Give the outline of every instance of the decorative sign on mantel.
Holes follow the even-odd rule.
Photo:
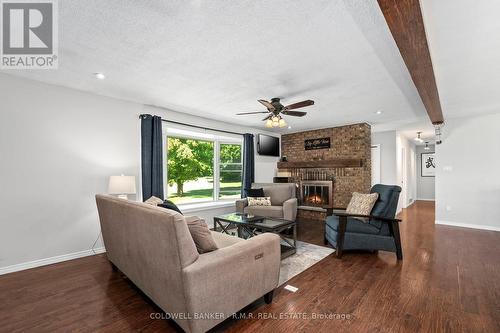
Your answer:
[[[331,147],[330,142],[330,137],[326,137],[324,138],[310,139],[306,139],[305,142],[305,150],[306,150],[327,149]]]

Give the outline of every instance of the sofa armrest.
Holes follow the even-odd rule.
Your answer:
[[[198,313],[208,312],[213,313],[222,313],[231,315],[278,286],[281,255],[280,250],[280,236],[270,233],[265,233],[209,253],[201,254],[195,262],[183,269],[183,280],[185,295],[188,306],[188,311]]]
[[[297,198],[293,198],[286,200],[283,204],[283,213],[284,219],[292,221],[296,221],[297,209],[298,204],[297,202]]]
[[[383,222],[400,222],[403,220],[399,219],[370,215],[351,214],[344,211],[338,210],[334,210],[332,215],[335,215],[339,217],[348,217],[363,218],[374,219],[379,220]]]
[[[244,213],[244,208],[248,205],[248,201],[247,198],[242,198],[244,199],[239,199],[235,201],[236,205],[236,211],[240,213]]]

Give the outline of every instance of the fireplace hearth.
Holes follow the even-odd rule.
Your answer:
[[[317,207],[326,208],[333,208],[333,181],[306,180],[302,180],[300,183],[300,195],[299,199],[300,205],[305,206]]]

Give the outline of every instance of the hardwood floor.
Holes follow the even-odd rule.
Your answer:
[[[397,262],[394,253],[346,252],[340,261],[331,255],[292,279],[287,283],[300,288],[295,294],[280,288],[275,292],[273,303],[267,306],[262,299],[244,309],[244,315],[249,313],[255,318],[226,321],[212,331],[219,332],[465,332],[500,332],[500,233],[434,225],[434,207],[432,202],[418,202],[402,213],[401,231],[404,255],[403,262]],[[128,280],[112,270],[104,254],[0,276],[0,332],[174,332],[180,330],[172,321],[151,319],[149,314],[161,311],[137,290]],[[299,239],[321,245],[323,240],[323,223],[303,221],[299,228]],[[268,319],[279,315],[304,314],[308,319]],[[345,318],[311,319],[322,314],[339,314]]]

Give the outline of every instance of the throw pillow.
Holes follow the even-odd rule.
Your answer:
[[[248,197],[248,206],[271,206],[271,202],[270,197]]]
[[[169,200],[164,200],[166,201],[163,201],[159,204],[157,205],[160,207],[173,210],[181,214],[181,215],[183,214],[179,208],[173,202]]]
[[[189,216],[185,218],[189,230],[197,249],[200,254],[210,252],[218,249],[217,245],[205,221],[197,216]]]
[[[258,188],[254,189],[250,188],[248,189],[244,189],[244,190],[246,197],[265,197],[265,195],[263,189],[264,188]]]
[[[159,205],[159,204],[163,203],[163,200],[157,197],[153,196],[152,196],[143,203],[149,204],[155,206]]]
[[[354,192],[345,212],[349,214],[364,215],[370,215],[373,208],[378,198],[378,193],[367,194],[357,193],[359,192]],[[362,222],[369,222],[366,218]]]

